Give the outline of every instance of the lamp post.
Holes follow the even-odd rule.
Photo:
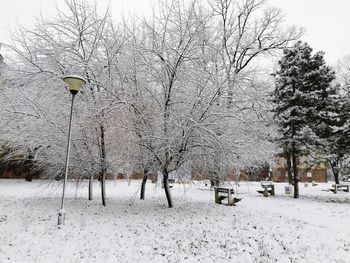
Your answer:
[[[71,105],[70,117],[69,124],[68,139],[66,155],[65,169],[65,173],[63,185],[63,190],[61,204],[61,208],[59,212],[58,213],[58,225],[63,225],[65,220],[64,200],[65,196],[65,190],[67,181],[68,171],[69,157],[70,149],[71,133],[71,129],[73,110],[74,100],[75,96],[79,91],[82,85],[84,85],[86,82],[83,78],[78,76],[72,75],[63,78],[64,82],[68,85],[68,88],[71,94],[72,94]]]

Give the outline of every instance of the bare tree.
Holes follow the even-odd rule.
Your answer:
[[[256,94],[262,91],[250,74],[242,75],[241,79],[237,84],[237,100],[234,107],[228,108],[219,102],[228,96],[223,91],[227,81],[227,76],[222,74],[219,63],[220,53],[215,47],[216,39],[211,29],[215,21],[210,11],[194,1],[187,6],[180,1],[161,2],[159,13],[155,13],[152,21],[144,21],[133,45],[133,50],[138,58],[132,64],[126,78],[133,88],[129,90],[128,103],[133,123],[132,127],[136,135],[138,144],[148,150],[153,156],[158,170],[162,172],[165,192],[169,207],[173,206],[171,195],[168,185],[169,174],[185,164],[196,163],[202,159],[210,160],[215,170],[217,165],[213,157],[222,152],[219,165],[242,165],[251,159],[251,152],[257,149],[256,143],[259,139],[261,124],[265,121],[261,118],[262,111],[257,110],[259,101],[254,102]],[[241,65],[237,73],[247,66]],[[232,68],[237,64],[232,63]]]
[[[216,26],[215,35],[215,46],[220,57],[218,59],[220,66],[224,73],[226,83],[227,101],[229,108],[235,96],[236,90],[235,86],[240,81],[242,73],[257,59],[282,49],[292,42],[300,38],[302,34],[303,30],[294,26],[284,29],[282,26],[283,15],[280,9],[269,7],[266,6],[266,0],[214,0],[209,2],[212,9]]]
[[[16,140],[16,144],[27,146],[42,147],[38,155],[40,165],[45,168],[47,176],[59,178],[62,174],[63,161],[68,113],[68,94],[63,83],[60,79],[65,75],[74,73],[82,75],[87,79],[88,83],[80,95],[74,113],[77,117],[74,122],[72,162],[70,174],[74,176],[91,178],[89,190],[89,199],[92,199],[92,184],[94,175],[98,173],[101,183],[102,204],[106,206],[105,195],[105,177],[108,166],[106,145],[109,138],[106,138],[108,126],[105,121],[118,110],[120,102],[116,83],[112,74],[111,61],[115,59],[122,44],[122,40],[111,23],[107,11],[103,16],[99,16],[95,8],[86,5],[79,1],[67,0],[68,13],[57,10],[57,19],[48,20],[43,18],[38,19],[34,28],[27,28],[21,27],[13,38],[12,50],[17,55],[16,66],[9,67],[6,74],[11,88],[7,90],[4,98],[4,110],[12,115],[14,121],[8,121],[9,127],[18,126],[16,132],[18,136],[14,138],[13,133],[7,131],[10,140]]]
[[[340,86],[342,89],[342,93],[343,93],[349,97],[350,97],[350,55],[348,55],[339,60],[336,67],[337,79],[337,80],[340,84]]]

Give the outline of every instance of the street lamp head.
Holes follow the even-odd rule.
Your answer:
[[[65,76],[63,79],[64,81],[68,86],[69,91],[74,95],[76,95],[79,91],[82,85],[86,84],[86,80],[83,78],[79,76],[73,75],[68,75],[70,76]]]

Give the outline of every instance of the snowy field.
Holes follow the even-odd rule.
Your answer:
[[[83,185],[76,191],[74,183],[70,183],[66,203],[66,225],[61,229],[57,227],[57,211],[60,206],[61,185],[55,183],[48,186],[40,180],[29,183],[22,180],[0,180],[0,262],[198,262],[350,262],[350,193],[342,192],[336,193],[321,191],[329,188],[331,184],[320,184],[315,187],[300,185],[301,198],[296,200],[284,194],[284,184],[276,184],[276,196],[266,198],[256,192],[261,184],[244,182],[237,188],[238,196],[244,199],[234,207],[214,204],[214,193],[200,183],[194,183],[183,185],[175,184],[172,190],[175,207],[171,209],[167,208],[164,190],[148,181],[145,201],[139,200],[140,181],[132,181],[130,186],[124,181],[109,181],[107,185],[107,208],[100,205],[98,181],[95,190],[95,200],[87,201],[87,185]]]

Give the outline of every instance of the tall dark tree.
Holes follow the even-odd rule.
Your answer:
[[[330,67],[326,66],[322,52],[318,52],[312,56],[312,48],[306,43],[299,41],[292,48],[284,50],[282,59],[279,62],[279,69],[275,74],[275,90],[273,94],[275,105],[274,110],[275,116],[275,120],[279,129],[279,144],[285,149],[287,154],[291,156],[294,190],[294,198],[298,198],[299,194],[298,181],[299,183],[298,170],[298,156],[309,151],[314,146],[320,145],[319,135],[324,137],[330,133],[330,123],[333,109],[330,97],[335,94],[335,89],[331,86],[331,82],[335,79],[335,74]]]
[[[346,158],[350,152],[350,100],[347,96],[343,96],[339,93],[336,95],[332,96],[332,104],[330,104],[334,107],[330,109],[328,113],[328,118],[324,117],[321,124],[315,122],[316,132],[321,138],[324,145],[325,154],[330,165],[332,169],[336,185],[340,183],[340,178],[341,164],[342,160]]]
[[[329,67],[325,65],[322,52],[319,52],[314,55],[314,59],[310,66],[313,70],[314,73],[307,75],[309,86],[310,84],[309,103],[313,106],[309,108],[306,116],[308,120],[309,125],[318,138],[315,145],[320,150],[322,150],[332,169],[335,181],[338,185],[339,181],[340,162],[347,151],[345,144],[349,145],[349,141],[345,136],[347,118],[349,115],[347,112],[348,108],[348,104],[345,98],[341,96],[339,86],[332,83],[335,78],[335,72]]]

